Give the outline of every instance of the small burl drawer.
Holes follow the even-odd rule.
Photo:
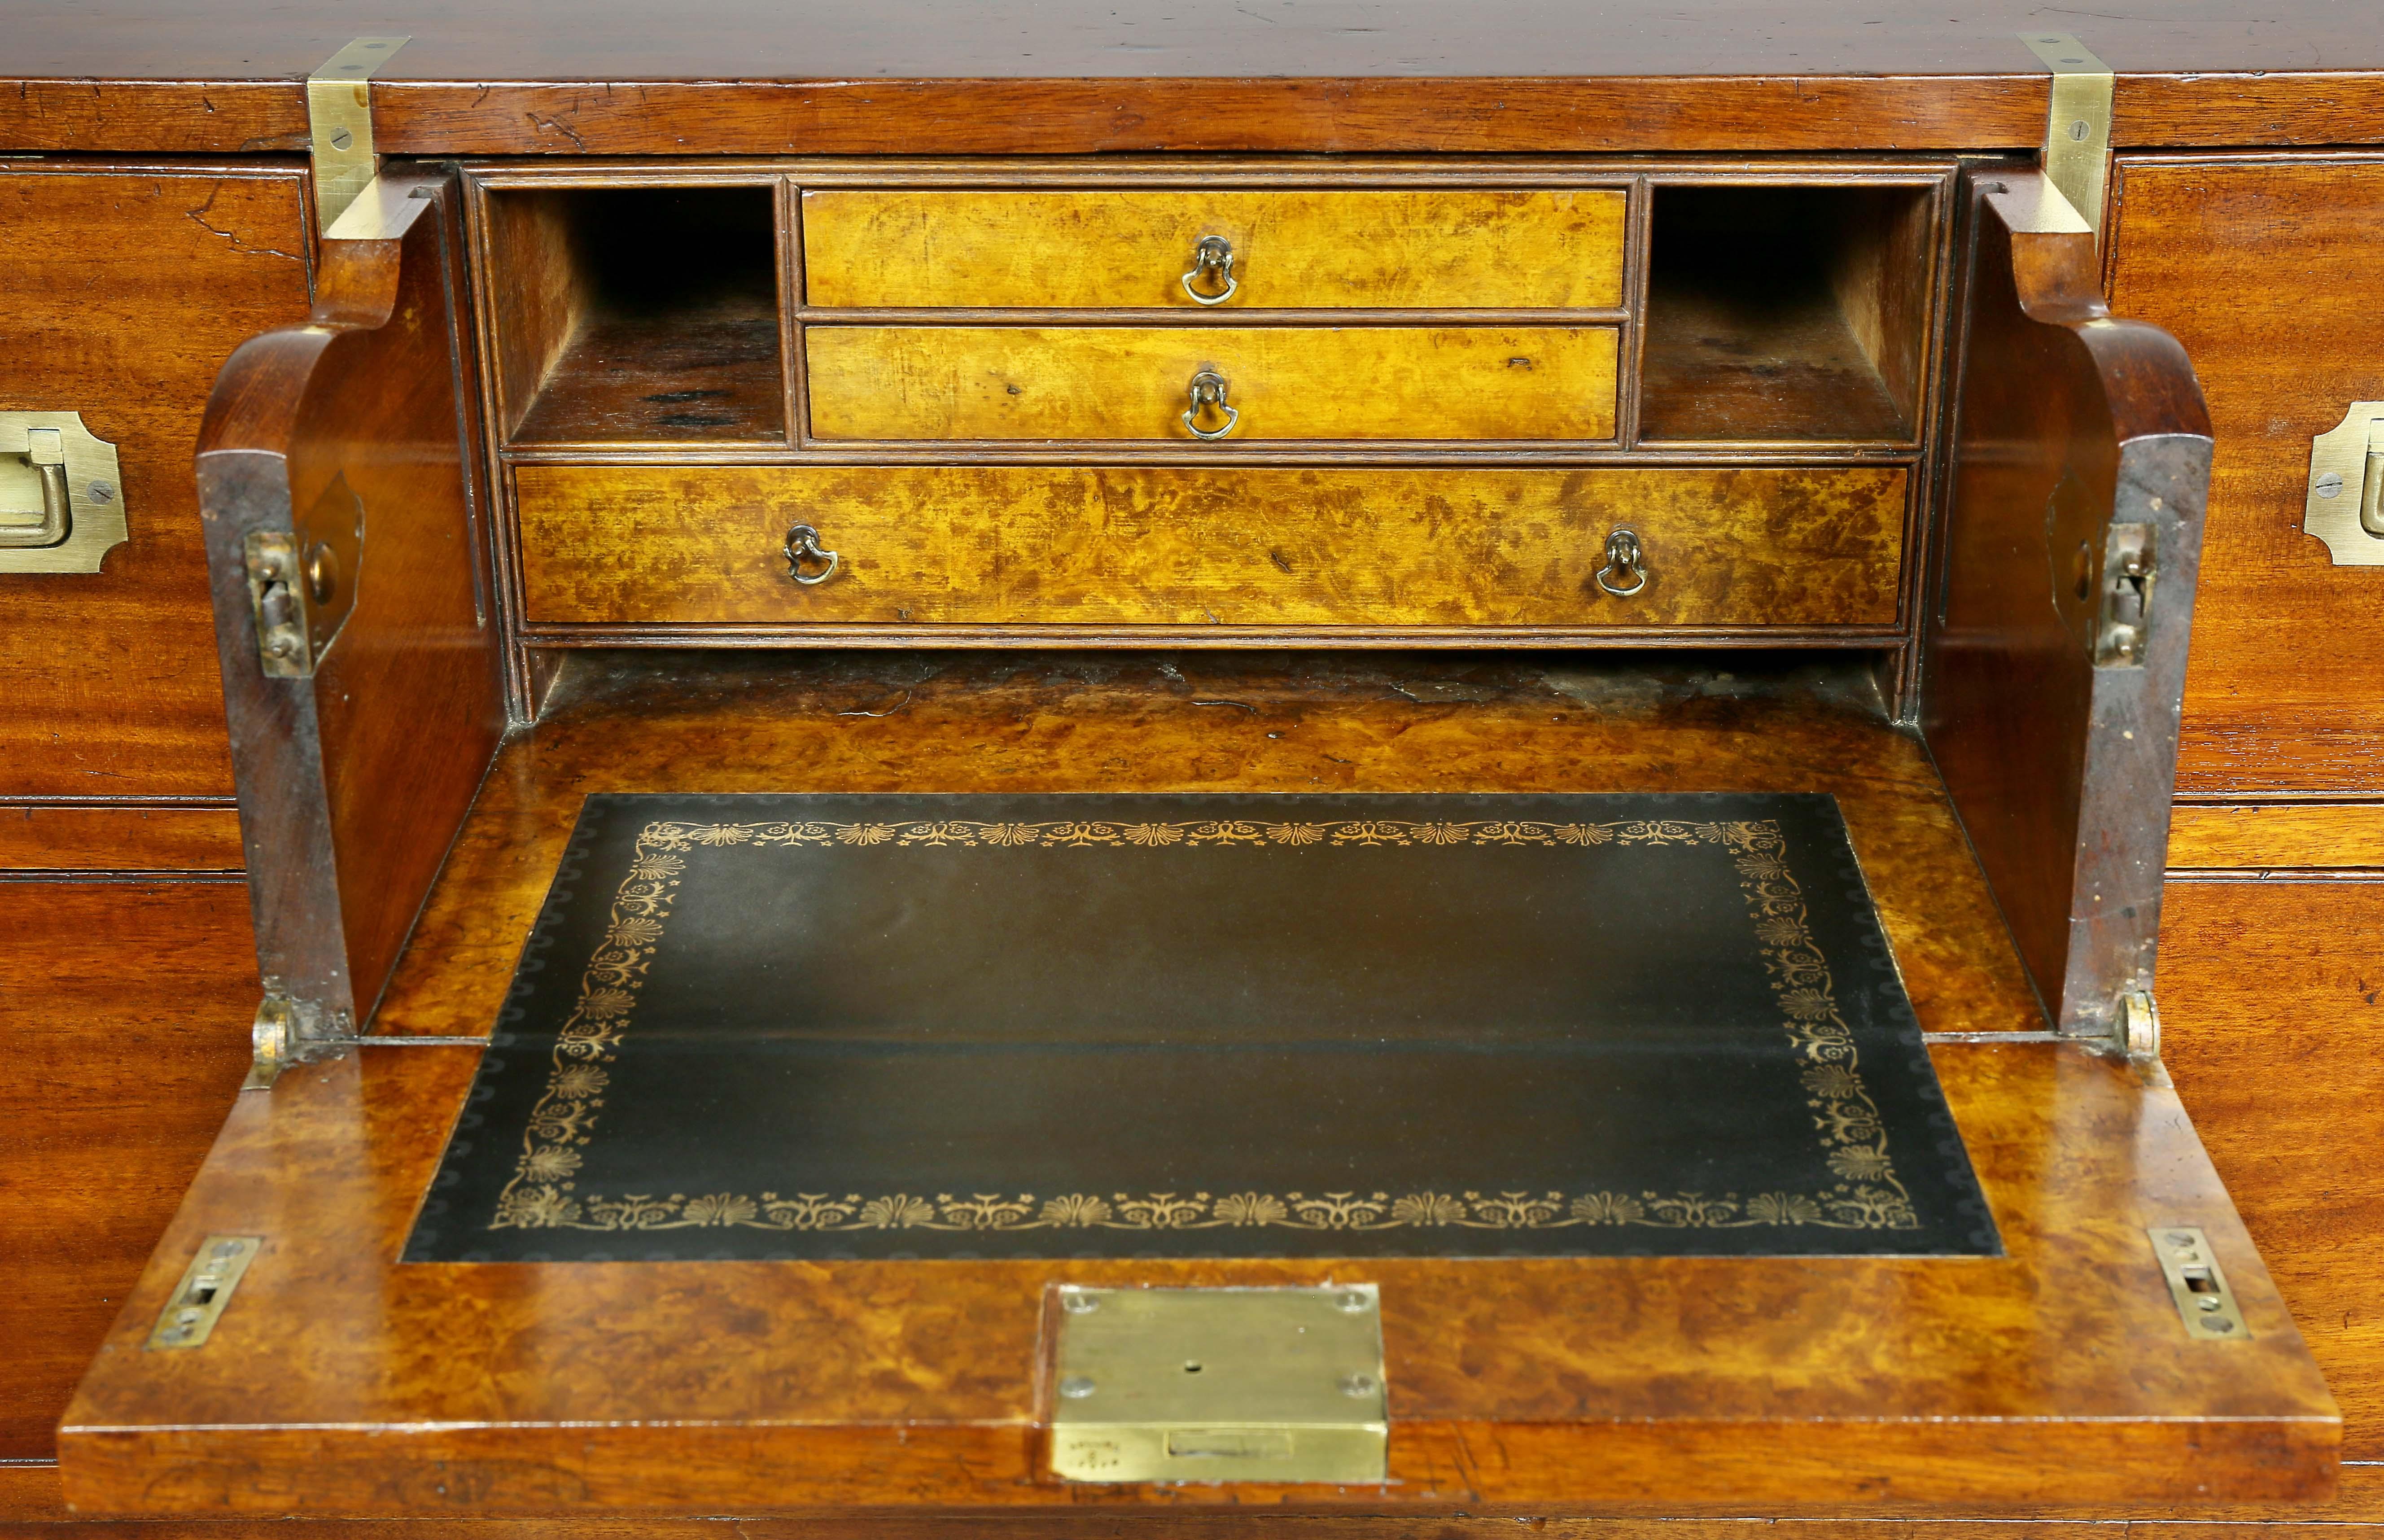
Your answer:
[[[1608,308],[1620,305],[1626,194],[1617,188],[1560,191],[818,191],[803,194],[801,221],[807,303],[813,307],[893,307]]]
[[[811,625],[1711,627],[1888,626],[1894,623],[1906,515],[1906,471],[1899,467],[1627,467],[1548,470],[980,466],[522,466],[515,473],[528,618],[535,625]]]
[[[812,433],[831,440],[1607,440],[1614,435],[1618,334],[1612,328],[1014,327],[811,327],[804,333]]]

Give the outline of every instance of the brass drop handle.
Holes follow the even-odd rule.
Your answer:
[[[1618,526],[1608,534],[1605,550],[1605,563],[1594,575],[1597,586],[1608,595],[1619,598],[1630,598],[1646,587],[1647,574],[1643,548],[1636,532],[1625,526]],[[1616,579],[1628,578],[1628,586],[1620,586]]]
[[[838,553],[822,548],[818,532],[813,526],[797,524],[788,530],[783,550],[788,564],[788,576],[801,586],[816,586],[828,580],[838,570]],[[818,565],[818,571],[812,572],[806,570],[806,564]]]
[[[1235,255],[1229,241],[1220,236],[1211,235],[1201,238],[1195,249],[1193,267],[1182,276],[1181,282],[1186,292],[1194,302],[1205,306],[1220,304],[1233,297],[1239,287],[1233,272]],[[1214,275],[1213,281],[1222,281],[1223,289],[1205,293],[1194,285],[1206,275]]]
[[[1222,439],[1233,430],[1238,420],[1238,411],[1226,403],[1227,381],[1215,372],[1204,370],[1195,375],[1189,383],[1189,407],[1182,415],[1182,423],[1194,437],[1208,441]],[[1223,415],[1223,423],[1211,430],[1198,427],[1198,419],[1206,408],[1212,406]]]

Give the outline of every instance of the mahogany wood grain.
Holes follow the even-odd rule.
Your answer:
[[[2384,788],[2384,568],[2334,566],[2323,543],[2301,532],[2312,436],[2335,428],[2352,401],[2384,397],[2384,248],[2374,236],[2384,212],[2384,157],[2331,155],[2313,157],[2121,157],[2110,263],[2113,304],[2173,330],[2205,384],[2216,439],[2203,600],[2189,674],[2178,789],[2190,795],[2372,794]]]
[[[459,355],[463,274],[452,176],[389,168],[380,179],[394,212],[380,237],[326,242],[323,292],[311,324],[254,337],[223,366],[201,431],[197,472],[207,533],[219,663],[230,714],[261,964],[316,1031],[333,1036],[368,1012],[478,782],[504,720],[478,500],[477,382]],[[351,614],[309,678],[264,675],[243,551],[252,531],[287,531],[341,490],[363,509],[364,532]]]
[[[683,656],[664,670],[627,653],[572,659],[542,722],[502,751],[375,1021],[376,1033],[451,1037],[486,1034],[584,794],[590,790],[1055,791],[1817,790],[1838,796],[1916,1006],[1930,1031],[1969,1033],[2043,1025],[1924,754],[1908,736],[1885,727],[1858,669],[1724,657],[1622,662],[1271,654],[1134,657],[846,653],[761,658]]]
[[[806,300],[811,306],[1011,307],[1173,307],[1197,315],[1252,308],[1615,308],[1621,301],[1626,191],[1074,192],[807,192],[801,199]],[[1226,298],[1214,273],[1199,278],[1207,307],[1183,283],[1204,238],[1229,242],[1235,291]]]
[[[239,872],[244,863],[236,812],[230,807],[160,805],[0,805],[0,871],[111,871]]]
[[[2172,810],[2168,863],[2171,868],[2384,869],[2384,803],[2180,803]]]
[[[2209,423],[2190,362],[2174,339],[2151,325],[2114,317],[2096,287],[2094,236],[2037,171],[1980,169],[1968,177],[1969,250],[1938,601],[1930,618],[1921,711],[1925,734],[2034,979],[2063,1030],[2106,1036],[2123,993],[2149,987],[2154,964],[2177,739],[2210,457]],[[2125,657],[2113,657],[2101,632],[2117,526],[2135,527],[2158,587]]]
[[[47,1458],[64,1402],[199,1167],[246,1068],[257,981],[245,923],[245,892],[235,883],[132,883],[0,881],[0,919],[9,938],[0,959],[0,1460]]]
[[[619,466],[540,466],[515,470],[528,621],[533,624],[949,625],[1561,626],[1574,628],[1894,625],[1908,475],[1902,467],[1725,467],[1513,470]],[[1645,589],[1622,598],[1596,587],[1610,530],[1627,525],[1641,537]],[[810,525],[840,562],[827,580],[806,588],[788,578],[783,542],[795,524]],[[1628,590],[1633,577],[1617,570],[1607,582]]]
[[[308,293],[308,230],[304,173],[284,159],[154,168],[0,163],[0,410],[79,410],[92,433],[118,446],[130,539],[95,575],[0,575],[0,798],[224,797],[232,791],[222,698],[213,669],[205,559],[189,464],[208,385],[224,357],[253,331],[304,317]]]
[[[803,331],[811,433],[821,440],[1195,440],[1193,427],[1246,441],[1607,440],[1614,435],[1618,334],[1611,327],[1079,327],[1075,328],[807,326]],[[1222,376],[1235,419],[1206,407],[1187,425],[1191,381],[1204,372]]]
[[[2384,926],[2384,882],[2172,882],[2164,925],[2160,992],[2167,1059],[2215,1161],[2345,1413],[2345,1459],[2384,1461],[2384,1057],[2374,1050],[2384,1019],[2384,965],[2375,940]]]

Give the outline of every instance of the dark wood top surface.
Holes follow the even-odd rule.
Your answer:
[[[696,0],[665,7],[637,0],[396,0],[367,11],[332,0],[118,0],[62,4],[11,8],[6,73],[13,77],[252,81],[301,77],[361,31],[414,36],[381,79],[456,81],[946,79],[2041,75],[2043,68],[2015,35],[2032,27],[2076,32],[2117,71],[2135,73],[2337,70],[2384,68],[2384,29],[2370,0],[2163,0],[2089,12],[2006,0],[1957,6],[1910,0]]]

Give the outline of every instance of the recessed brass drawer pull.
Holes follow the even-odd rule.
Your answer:
[[[798,524],[788,529],[783,550],[788,563],[788,576],[797,583],[805,586],[816,586],[826,582],[837,572],[839,563],[838,553],[821,547],[818,531],[812,526]],[[818,570],[810,573],[806,570],[806,563],[818,564]]]
[[[1232,431],[1238,420],[1238,412],[1226,403],[1227,380],[1212,371],[1205,370],[1193,376],[1189,387],[1189,408],[1181,416],[1184,425],[1197,439],[1219,440]],[[1204,408],[1213,406],[1223,415],[1223,424],[1212,429],[1205,429],[1198,424]]]
[[[1203,238],[1197,243],[1193,267],[1182,276],[1181,281],[1186,293],[1196,303],[1205,306],[1220,304],[1233,297],[1239,286],[1233,273],[1235,255],[1229,242],[1223,237],[1211,235]],[[1222,280],[1223,288],[1213,292],[1204,292],[1194,285],[1205,274],[1214,274],[1214,280]]]
[[[1628,527],[1617,526],[1607,539],[1605,564],[1594,575],[1597,586],[1608,595],[1619,598],[1630,598],[1646,587],[1647,578],[1643,548],[1635,532]],[[1628,586],[1619,586],[1616,578],[1629,578]]]

